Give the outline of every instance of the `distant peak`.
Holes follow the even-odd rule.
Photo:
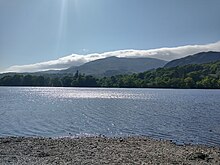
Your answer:
[[[214,51],[203,51],[205,52],[200,52],[196,54],[209,54],[216,53],[220,53],[220,52]],[[195,53],[194,55],[196,55]]]
[[[120,57],[113,56],[109,56],[111,57],[107,57],[104,59],[118,59]]]

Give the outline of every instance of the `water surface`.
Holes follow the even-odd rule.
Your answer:
[[[123,136],[144,135],[156,138],[169,139],[179,143],[186,143],[216,145],[220,146],[220,90],[202,90],[158,89],[115,89],[93,88],[61,88],[15,87],[0,87],[0,136],[39,136],[50,137],[73,136],[92,136],[101,134],[107,136]]]

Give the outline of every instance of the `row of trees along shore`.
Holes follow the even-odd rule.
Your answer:
[[[153,70],[135,74],[129,75],[119,75],[115,76],[98,78],[93,76],[81,74],[77,71],[74,75],[70,76],[61,76],[58,74],[54,76],[42,75],[38,76],[34,75],[30,75],[16,74],[9,76],[5,76],[0,79],[0,86],[40,86],[63,87],[112,87],[135,88],[199,88],[220,89],[220,61],[206,64],[196,64],[183,66],[179,67],[169,68],[161,68]]]

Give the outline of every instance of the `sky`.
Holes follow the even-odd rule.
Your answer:
[[[208,50],[213,50],[220,51],[220,21],[219,17],[220,5],[220,0],[117,0],[0,0],[0,72],[7,71],[32,71],[67,68],[71,65],[78,65],[96,59],[106,57],[112,55],[124,57],[151,55],[154,57],[166,60],[170,60],[201,51]]]

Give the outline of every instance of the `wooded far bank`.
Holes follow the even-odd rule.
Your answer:
[[[135,74],[127,75],[118,75],[109,77],[105,77],[99,78],[89,75],[80,74],[78,71],[72,75],[68,75],[62,76],[58,74],[53,76],[43,75],[38,76],[29,74],[22,74],[6,75],[0,79],[0,86],[39,86],[62,87],[101,87],[136,88],[195,88],[220,89],[220,61],[216,61],[218,62],[203,64],[197,64],[167,68],[161,68],[153,70]]]

